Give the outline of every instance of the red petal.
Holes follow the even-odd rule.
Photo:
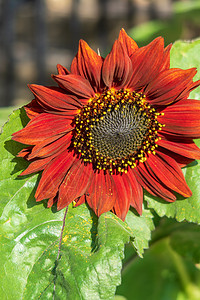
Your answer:
[[[57,136],[52,138],[46,139],[35,146],[34,146],[30,155],[29,155],[28,159],[32,159],[36,157],[44,158],[45,157],[51,156],[63,151],[63,150],[68,148],[71,142],[71,139],[72,137],[70,133],[59,137]]]
[[[62,133],[66,133],[72,130],[72,128],[70,124],[72,120],[69,120],[62,116],[54,115],[50,114],[42,113],[30,121],[26,127],[17,132],[12,135],[13,140],[29,145],[34,145],[38,143],[39,142],[41,142],[46,138],[52,137],[58,135]]]
[[[59,138],[63,136],[63,134],[61,134],[59,135],[47,138],[45,138],[41,141],[36,144],[35,146],[31,146],[31,150],[27,158],[25,159],[29,160],[34,157],[32,157],[32,154],[37,152],[39,151],[49,144],[54,142],[59,139]]]
[[[77,55],[74,59],[71,66],[71,71],[72,73],[80,75],[88,80],[95,91],[96,92],[98,91],[101,85],[101,70],[103,62],[103,58],[96,53],[96,52],[92,50],[86,42],[82,40],[80,40],[79,45],[79,49]]]
[[[27,148],[21,150],[17,155],[17,157],[21,157],[27,159],[27,158],[31,152],[33,148],[32,145],[31,147],[27,147]]]
[[[82,77],[78,75],[72,74],[68,75],[52,75],[53,79],[63,88],[69,92],[84,98],[90,98],[94,96],[95,95],[94,91],[89,83],[89,81]]]
[[[126,217],[128,211],[130,207],[130,202],[132,198],[132,189],[131,184],[127,175],[128,174],[125,174],[121,175],[112,175],[113,178],[115,183],[117,196],[116,199],[116,201],[113,207],[113,210],[118,217],[124,221]]]
[[[86,202],[85,201],[86,196],[84,195],[82,196],[74,201],[76,201],[76,203],[74,207],[77,207]]]
[[[196,72],[196,68],[184,70],[180,69],[170,69],[160,73],[158,77],[152,81],[150,83],[145,90],[145,93],[150,103],[154,105],[167,105],[175,101],[177,101],[189,95],[189,93],[193,88],[194,84],[192,80]],[[195,85],[196,88],[196,82]]]
[[[163,182],[160,182],[146,165],[145,163],[140,163],[137,168],[133,169],[133,171],[135,175],[138,182],[150,193],[155,196],[157,196],[164,199],[169,202],[172,202],[176,200],[176,198],[172,192],[167,188]]]
[[[129,80],[132,73],[132,68],[131,61],[128,55],[125,51],[122,45],[119,41],[115,41],[115,42],[111,51],[107,56],[103,64],[102,73],[102,77],[104,81],[105,84],[110,88],[114,86],[116,86],[125,88],[125,86]]]
[[[142,87],[143,87],[156,77],[162,67],[163,57],[164,47],[164,43],[163,38],[159,37],[150,43],[150,44],[135,51],[131,57],[132,64],[133,68],[133,73],[130,81],[128,85],[129,88],[137,90]]]
[[[67,68],[66,68],[59,64],[57,64],[57,68],[59,76],[60,75],[69,75],[70,73]]]
[[[120,31],[118,41],[123,45],[127,52],[129,57],[133,54],[134,51],[138,49],[138,47],[136,43],[132,38],[127,35],[124,29],[120,29],[122,30]]]
[[[29,85],[30,90],[32,91],[37,98],[37,100],[43,108],[50,111],[51,113],[57,110],[63,112],[63,113],[72,115],[77,114],[78,110],[81,106],[81,105],[78,101],[78,99],[74,96],[75,97],[70,96],[63,92],[60,88],[54,87],[48,87],[31,84],[33,85]]]
[[[59,189],[59,194],[57,206],[58,210],[62,209],[63,208],[70,204],[72,201],[85,194],[88,187],[91,181],[91,176],[93,173],[92,166],[90,163],[87,167],[79,160],[77,160],[72,166],[68,172]]]
[[[37,99],[33,99],[30,103],[25,106],[24,105],[25,112],[26,110],[26,115],[27,115],[29,119],[33,119],[34,118],[40,114],[44,112],[42,107],[40,106],[36,100]]]
[[[183,100],[176,103],[167,107],[163,110],[164,116],[159,116],[157,120],[166,126],[162,128],[163,133],[165,133],[179,137],[186,138],[199,138],[200,136],[200,101],[198,100],[193,100],[187,99],[189,100]]]
[[[132,189],[132,196],[130,200],[130,205],[134,207],[140,216],[141,214],[142,216],[142,212],[143,194],[143,189],[141,185],[138,182],[134,174],[132,169],[131,168],[127,174],[127,178],[128,176]]]
[[[179,140],[174,141],[168,140],[163,137],[162,138],[162,139],[157,142],[157,144],[171,151],[189,158],[196,159],[200,159],[200,149],[195,145],[194,141],[189,139],[181,141],[182,140],[178,141]]]
[[[38,172],[44,169],[47,165],[52,159],[52,157],[47,157],[49,158],[42,159],[38,159],[29,164],[29,165],[26,170],[25,170],[19,175],[22,176],[27,175]]]
[[[163,71],[168,70],[170,67],[170,52],[172,45],[173,44],[171,44],[167,46],[164,50],[163,60],[161,70],[160,68],[160,72]]]
[[[72,73],[76,75],[80,75],[78,67],[78,62],[77,53],[76,55],[73,59],[72,61],[70,70],[71,72]]]
[[[48,206],[48,208],[52,207],[53,204],[57,202],[58,198],[57,200],[57,195],[52,197],[48,200],[47,208]]]
[[[93,209],[97,216],[100,216],[102,213],[110,211],[112,209],[115,202],[116,197],[116,193],[114,185],[112,178],[109,174],[104,174],[104,172],[100,170],[100,173],[97,172],[93,174],[92,181],[90,186],[87,191],[89,195],[86,198],[87,202],[92,209]]]
[[[50,162],[46,168],[44,170],[41,178],[35,195],[36,199],[36,201],[41,201],[41,200],[50,198],[56,195],[58,191],[59,186],[61,183],[66,174],[73,163],[75,158],[74,158],[72,153],[67,151],[64,151]]]
[[[148,159],[145,163],[147,167],[151,169],[151,170],[158,179],[158,180],[164,184],[170,189],[184,196],[185,197],[189,197],[193,194],[187,185],[181,169],[174,159],[162,153],[157,151],[157,155],[150,154]]]
[[[165,154],[170,157],[172,157],[178,164],[178,165],[182,168],[191,163],[195,160],[190,158],[189,158],[177,153],[171,151],[164,148],[160,146],[159,146],[157,150]]]

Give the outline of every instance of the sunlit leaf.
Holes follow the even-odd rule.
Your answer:
[[[148,210],[143,209],[143,213],[142,216],[138,216],[131,211],[129,211],[126,218],[126,222],[128,225],[132,230],[134,238],[132,243],[138,254],[141,258],[145,248],[146,249],[149,247],[148,243],[151,238],[151,232],[154,228],[153,217],[152,213]]]

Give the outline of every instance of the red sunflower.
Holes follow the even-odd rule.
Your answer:
[[[141,48],[122,29],[110,52],[105,59],[92,50],[85,41],[80,41],[78,52],[72,62],[70,71],[58,64],[58,75],[52,75],[59,87],[47,87],[35,85],[29,85],[36,98],[24,108],[30,121],[26,127],[13,134],[13,140],[30,146],[17,155],[31,162],[28,168],[20,175],[25,175],[44,170],[35,195],[37,201],[48,199],[48,208],[56,202],[59,210],[69,205],[72,201],[76,201],[76,207],[86,201],[98,216],[103,213],[112,210],[120,219],[124,220],[131,204],[141,216],[143,197],[143,188],[153,195],[160,197],[169,202],[177,200],[174,191],[186,197],[190,197],[192,193],[185,181],[181,168],[196,159],[200,159],[200,150],[192,140],[200,137],[200,101],[187,99],[191,91],[200,85],[200,81],[193,82],[193,78],[196,73],[196,68],[184,70],[176,68],[170,69],[170,51],[171,45],[165,48],[163,38],[157,38],[148,45]]]

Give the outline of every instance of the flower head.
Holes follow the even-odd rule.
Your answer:
[[[21,151],[18,156],[23,157],[31,162],[28,168],[20,175],[25,175],[44,170],[35,195],[37,201],[48,199],[48,208],[57,202],[57,208],[62,209],[75,200],[76,206],[86,202],[98,216],[105,212],[112,210],[117,216],[124,220],[131,204],[141,215],[143,198],[143,188],[153,195],[161,197],[167,201],[172,202],[176,200],[175,192],[187,197],[191,196],[191,192],[185,181],[181,168],[195,159],[200,159],[200,150],[192,140],[200,137],[200,101],[187,99],[191,91],[200,85],[200,81],[193,82],[193,78],[196,73],[196,68],[185,70],[170,67],[170,51],[171,45],[165,48],[163,38],[159,37],[146,46],[141,48],[122,29],[110,52],[105,59],[92,50],[85,41],[80,41],[78,52],[72,62],[70,71],[58,64],[58,75],[52,75],[59,87],[47,87],[35,85],[29,85],[36,98],[24,108],[30,120],[26,127],[13,134],[13,139],[29,146]]]

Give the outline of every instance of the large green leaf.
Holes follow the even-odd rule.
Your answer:
[[[62,242],[60,247],[58,260],[57,261],[58,249],[58,243],[51,243],[47,249],[38,258],[33,267],[28,277],[24,299],[37,299],[41,294],[43,299],[52,299],[53,294],[59,299],[112,299],[115,293],[116,285],[120,285],[120,274],[122,263],[124,243],[128,242],[131,233],[129,228],[123,224],[120,220],[110,213],[106,214],[98,219],[85,205],[74,210],[70,205],[63,233]]]
[[[11,134],[24,126],[28,122],[23,109],[14,112],[10,117],[10,121],[5,126],[0,138],[0,155],[1,159],[0,174],[0,186],[1,194],[0,209],[1,215],[0,222],[1,234],[0,238],[1,246],[1,254],[0,259],[1,269],[0,276],[1,280],[0,295],[4,299],[52,299],[53,295],[55,299],[112,299],[115,293],[116,285],[120,284],[120,273],[122,265],[124,246],[131,239],[134,246],[139,255],[142,256],[143,249],[148,247],[148,241],[151,236],[151,229],[153,229],[152,214],[145,209],[142,218],[132,211],[128,212],[127,222],[123,222],[111,213],[104,214],[98,219],[90,209],[85,205],[75,208],[70,207],[66,217],[65,224],[62,233],[62,227],[64,223],[64,210],[57,212],[55,208],[50,209],[46,208],[46,202],[36,203],[34,197],[35,190],[39,179],[38,175],[22,177],[17,177],[28,164],[23,159],[14,157],[23,146],[16,142],[11,140]]]
[[[8,118],[8,116],[11,112],[12,114],[12,112],[14,108],[15,107],[7,107],[3,108],[0,108],[0,129],[7,120]]]
[[[185,219],[192,222],[200,223],[200,188],[199,190],[200,182],[200,161],[196,161],[182,169],[185,175],[186,181],[193,193],[191,197],[187,199],[182,198],[184,197],[179,196],[177,201],[173,203],[168,203],[150,195],[147,192],[145,195],[145,200],[147,200],[149,208],[153,208],[158,214],[160,216],[175,217],[179,222]],[[171,51],[171,67],[177,67],[185,69],[189,68],[194,67],[198,68],[198,72],[195,77],[195,81],[196,80],[200,79],[200,60],[199,56],[200,50],[200,39],[192,42],[185,42],[179,41],[174,44]],[[200,86],[190,94],[190,98],[200,99]],[[196,144],[200,147],[200,140],[196,140]]]
[[[0,278],[1,278],[0,293],[1,298],[6,299],[21,299],[25,289],[28,276],[39,256],[53,243],[57,242],[62,224],[63,212],[55,213],[46,209],[44,204],[37,205],[33,197],[35,184],[37,180],[37,176],[29,177],[22,179],[16,177],[27,164],[23,159],[16,159],[15,155],[22,147],[18,143],[9,140],[11,133],[20,129],[23,125],[19,116],[19,111],[15,111],[10,118],[10,122],[5,125],[3,133],[1,134],[0,147],[0,155],[1,159],[0,172],[0,186],[1,194],[0,209],[1,215],[0,219],[1,241],[1,248],[0,263],[1,267]],[[25,123],[26,121],[24,113],[22,117]]]

